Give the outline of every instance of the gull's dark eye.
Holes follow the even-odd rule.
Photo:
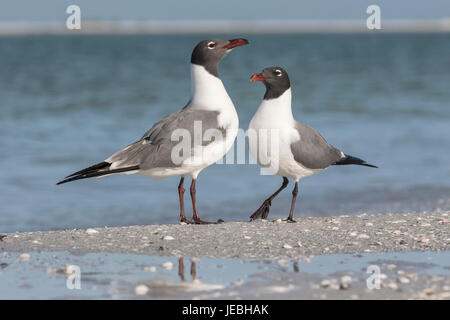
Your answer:
[[[210,42],[209,42],[207,46],[208,46],[208,49],[214,49],[216,47],[216,43],[212,41]]]
[[[282,74],[282,72],[280,70],[276,69],[275,72],[276,77],[277,76],[281,76]]]

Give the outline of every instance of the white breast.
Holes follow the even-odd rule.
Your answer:
[[[313,174],[318,170],[311,170],[304,167],[295,161],[290,147],[293,142],[297,141],[301,138],[298,132],[295,128],[295,120],[292,114],[291,103],[291,90],[289,89],[276,99],[263,100],[257,111],[251,121],[249,127],[248,135],[250,152],[253,158],[264,168],[270,173],[293,178],[297,180]]]
[[[218,119],[218,125],[226,131],[225,139],[217,139],[212,143],[195,149],[193,153],[195,156],[185,161],[182,166],[198,172],[196,174],[204,168],[220,160],[228,151],[232,146],[237,135],[239,124],[238,116],[233,103],[226,90],[221,80],[208,72],[203,66],[192,64],[191,67],[192,96],[189,108],[201,110],[209,110],[219,112]]]

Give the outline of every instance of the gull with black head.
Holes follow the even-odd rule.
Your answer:
[[[213,39],[201,41],[194,49],[191,56],[191,75],[192,95],[187,105],[177,112],[171,114],[158,122],[137,141],[110,156],[104,161],[72,174],[68,176],[58,184],[94,177],[101,177],[118,174],[138,174],[154,179],[176,176],[181,176],[178,191],[180,206],[180,220],[185,223],[202,224],[210,223],[200,219],[198,212],[196,198],[196,183],[198,174],[205,168],[222,158],[232,146],[237,135],[239,124],[237,112],[219,76],[218,69],[219,62],[234,48],[248,44],[246,39],[239,38],[230,40]],[[193,208],[193,214],[192,221],[186,218],[184,207],[184,178],[188,174],[192,179],[190,190]],[[188,142],[188,147],[180,148],[181,140],[189,136],[189,141],[184,141],[183,147]]]
[[[268,198],[262,204],[251,216],[251,220],[259,218],[267,218],[272,200],[288,185],[288,178],[293,178],[295,182],[292,197],[290,213],[286,220],[290,222],[295,222],[293,216],[298,189],[299,180],[317,173],[332,165],[345,165],[352,164],[376,168],[376,166],[367,163],[363,160],[346,154],[331,145],[313,128],[294,119],[292,112],[291,100],[292,98],[290,81],[287,73],[282,67],[270,67],[264,69],[261,73],[255,74],[250,78],[251,82],[262,81],[266,88],[263,100],[249,125],[249,132],[254,131],[255,135],[249,134],[249,147],[252,155],[262,167],[266,167],[271,159],[268,150],[272,150],[272,144],[277,144],[275,167],[270,168],[275,173],[283,178],[283,182],[280,188]],[[261,145],[266,145],[266,151],[262,151]]]

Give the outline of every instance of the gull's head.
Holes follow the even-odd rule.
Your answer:
[[[245,45],[249,43],[249,41],[245,39],[241,38],[229,40],[214,39],[204,40],[198,43],[194,49],[192,53],[191,59],[191,63],[194,64],[203,66],[207,70],[217,76],[217,75],[213,73],[217,73],[217,66],[220,61],[230,52],[236,47]]]
[[[283,68],[276,66],[270,67],[263,69],[262,73],[257,73],[253,75],[249,80],[253,82],[262,81],[267,89],[266,93],[265,98],[270,97],[268,98],[276,97],[280,95],[290,88],[290,82],[289,77],[287,73]]]

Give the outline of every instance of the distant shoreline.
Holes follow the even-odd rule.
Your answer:
[[[369,30],[366,26],[366,20],[287,20],[283,21],[275,20],[196,20],[162,20],[134,21],[130,20],[104,21],[82,21],[80,30],[68,30],[64,21],[54,21],[42,22],[0,21],[0,36],[15,35],[66,35],[89,34],[205,34],[218,33],[276,34],[289,33],[294,34],[349,33],[450,33],[450,18],[443,19],[393,20],[382,20],[381,30]]]

